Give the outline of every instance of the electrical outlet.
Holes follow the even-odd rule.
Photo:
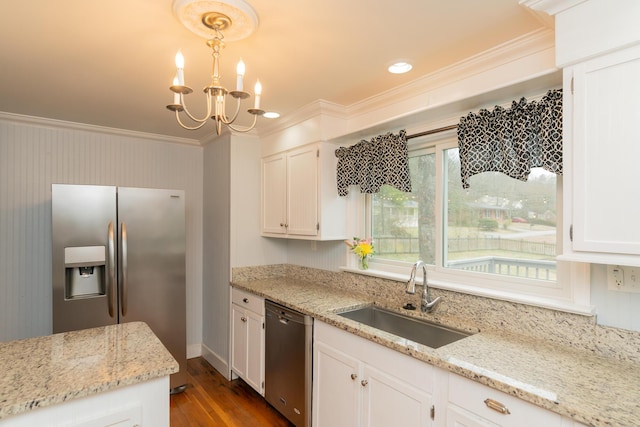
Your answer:
[[[624,287],[624,270],[621,266],[615,265],[607,265],[607,275],[608,289],[613,290],[622,290]]]
[[[640,293],[640,268],[636,267],[628,267],[616,265],[607,265],[607,286],[609,290],[632,293]]]

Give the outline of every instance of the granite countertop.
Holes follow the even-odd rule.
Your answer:
[[[528,336],[481,332],[438,349],[434,349],[367,326],[335,314],[343,311],[372,304],[374,299],[342,290],[287,277],[233,282],[233,286],[253,293],[311,316],[317,319],[449,371],[463,376],[590,426],[640,426],[640,366],[635,363],[611,359]]]
[[[0,419],[34,409],[51,405],[168,375],[178,371],[178,364],[147,325],[141,321],[121,324],[0,343]]]

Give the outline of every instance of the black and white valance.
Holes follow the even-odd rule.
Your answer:
[[[534,101],[528,102],[524,97],[519,101],[513,101],[511,108],[505,109],[497,105],[492,112],[484,109],[461,118],[457,129],[461,168],[462,188],[469,188],[469,178],[478,173],[492,171],[501,172],[511,177],[524,181],[528,179],[531,168],[540,167],[557,174],[562,174],[562,90],[550,90],[539,102]]]
[[[405,130],[401,130],[397,135],[389,133],[375,137],[370,141],[363,140],[350,147],[340,147],[334,153],[338,157],[337,172],[337,188],[340,196],[348,196],[350,185],[359,185],[361,193],[375,193],[379,191],[382,185],[386,184],[394,187],[401,191],[411,192],[411,185],[408,162],[408,150]]]

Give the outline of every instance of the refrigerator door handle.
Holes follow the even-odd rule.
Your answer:
[[[113,222],[109,222],[108,229],[108,253],[107,284],[107,296],[109,317],[114,317],[115,277],[115,238]]]
[[[127,242],[127,236],[126,223],[122,221],[121,226],[121,253],[121,270],[120,297],[121,299],[120,304],[121,316],[126,316],[127,312],[127,283],[128,279],[127,262],[128,255],[127,250],[128,245]]]

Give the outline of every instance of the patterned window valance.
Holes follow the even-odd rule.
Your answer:
[[[408,154],[405,130],[401,130],[397,135],[390,133],[378,136],[369,141],[363,140],[349,147],[340,147],[334,153],[338,157],[337,172],[337,188],[340,196],[348,196],[350,185],[359,185],[361,193],[375,193],[379,191],[382,185],[387,184],[405,192],[411,192],[411,184],[408,163]]]
[[[482,172],[493,171],[501,172],[511,177],[524,181],[528,179],[531,168],[540,167],[557,174],[562,174],[562,90],[550,90],[540,101],[529,102],[524,98],[517,102],[513,100],[511,108],[505,109],[497,105],[492,112],[482,108],[477,114],[471,113],[460,119],[457,132],[461,166],[462,188],[469,188],[469,177]]]

